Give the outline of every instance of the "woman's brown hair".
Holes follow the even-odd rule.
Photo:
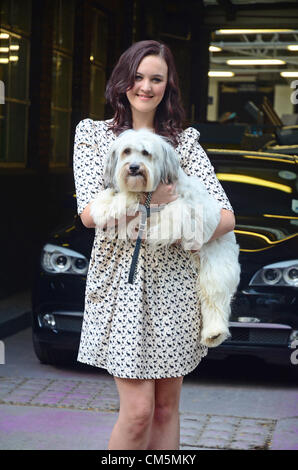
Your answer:
[[[156,133],[166,137],[171,140],[174,145],[178,145],[177,136],[183,129],[184,112],[181,102],[177,73],[172,53],[166,44],[151,40],[136,42],[122,54],[111,75],[106,88],[106,99],[113,109],[115,114],[110,126],[114,133],[118,135],[125,130],[132,128],[132,115],[130,105],[126,95],[127,90],[131,89],[134,85],[138,67],[143,58],[149,55],[157,55],[163,58],[167,64],[168,68],[168,77],[167,84],[164,96],[156,111],[154,121],[154,128]]]

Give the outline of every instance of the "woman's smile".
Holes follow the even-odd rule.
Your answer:
[[[141,100],[145,100],[145,101],[149,100],[153,97],[152,95],[150,96],[141,94],[137,94],[137,95]]]

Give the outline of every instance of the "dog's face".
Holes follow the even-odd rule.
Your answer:
[[[104,177],[106,187],[113,187],[121,191],[144,192],[154,191],[160,182],[174,182],[178,179],[179,160],[174,148],[161,137],[145,129],[142,129],[137,131],[131,130],[126,131],[118,137],[112,146],[108,159]]]

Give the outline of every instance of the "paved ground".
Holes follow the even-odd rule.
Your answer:
[[[116,388],[112,377],[104,371],[91,368],[77,367],[57,367],[39,364],[32,349],[31,332],[29,328],[5,339],[5,365],[0,365],[0,449],[86,449],[91,450],[106,449],[110,433],[117,418],[118,400]],[[271,368],[255,369],[243,361],[211,364],[204,360],[195,373],[185,377],[181,399],[181,449],[274,449],[298,449],[298,387],[280,373],[281,369]]]
[[[0,431],[3,437],[0,448],[5,449],[29,448],[33,445],[38,449],[52,448],[59,449],[73,449],[80,448],[97,449],[100,441],[106,449],[109,434],[115,421],[118,408],[118,397],[113,383],[108,379],[98,381],[70,380],[29,378],[2,378],[0,380]],[[181,449],[215,448],[220,449],[266,449],[270,447],[272,436],[276,426],[277,420],[264,418],[251,418],[212,414],[207,414],[181,411]]]

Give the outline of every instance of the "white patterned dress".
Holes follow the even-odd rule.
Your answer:
[[[177,244],[153,253],[144,242],[141,246],[134,285],[128,283],[129,270],[135,245],[134,241],[108,237],[104,231],[96,229],[87,278],[85,297],[85,308],[78,357],[78,361],[104,369],[115,377],[142,379],[155,379],[184,376],[192,371],[207,353],[208,348],[200,344],[200,310],[195,289],[197,272],[191,261],[190,252],[184,250]],[[109,148],[116,137],[108,127],[107,121],[94,121],[90,119],[84,119],[77,125],[75,137],[74,156],[74,173],[78,211],[79,215],[91,200],[103,189],[103,173]],[[233,210],[227,197],[215,174],[209,159],[200,145],[198,131],[190,127],[181,133],[177,150],[181,158],[181,166],[187,174],[200,177],[209,192],[219,201],[223,208]]]

